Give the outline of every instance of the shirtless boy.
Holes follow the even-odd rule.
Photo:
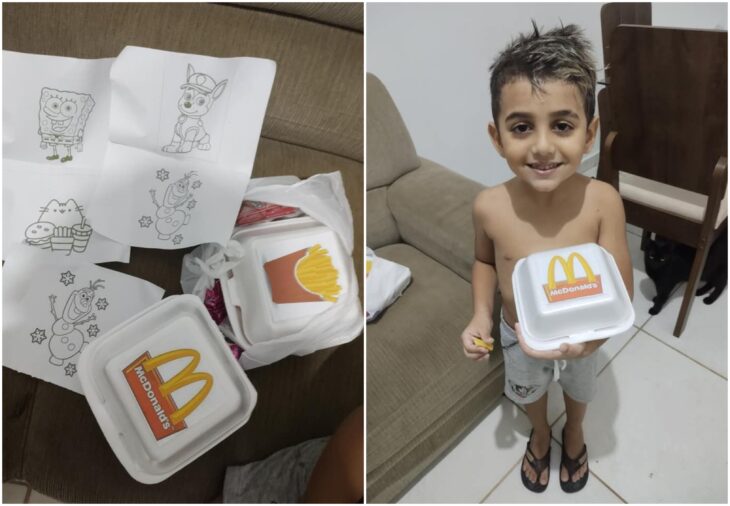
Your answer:
[[[595,115],[595,74],[589,43],[574,24],[540,34],[536,26],[533,33],[519,37],[499,55],[490,69],[493,122],[487,128],[496,149],[516,176],[505,183],[482,191],[474,201],[475,255],[472,276],[474,315],[461,337],[465,355],[473,360],[487,360],[490,352],[474,343],[476,339],[492,344],[492,310],[497,285],[502,297],[501,343],[505,361],[505,395],[515,402],[524,405],[533,428],[522,465],[522,482],[533,492],[544,492],[549,478],[551,428],[547,419],[547,389],[555,377],[563,389],[567,420],[563,430],[560,475],[561,488],[568,493],[583,489],[588,478],[588,460],[582,425],[587,406],[595,395],[597,350],[606,340],[570,345],[564,344],[556,351],[536,351],[527,346],[521,336],[515,305],[511,276],[516,262],[532,253],[591,242],[599,244],[614,256],[629,294],[633,298],[632,268],[625,235],[625,216],[621,199],[612,186],[576,173],[583,155],[589,152],[596,137],[598,119]]]

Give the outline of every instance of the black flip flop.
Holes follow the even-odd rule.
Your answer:
[[[543,492],[547,487],[547,483],[544,485],[540,483],[540,479],[544,470],[548,468],[548,484],[549,482],[549,469],[551,448],[549,448],[546,455],[540,459],[536,458],[530,449],[530,444],[534,430],[532,430],[527,444],[526,457],[523,457],[536,474],[536,481],[531,483],[524,469],[521,466],[521,476],[523,484],[530,491],[537,493]]]
[[[567,493],[572,493],[577,492],[584,488],[588,479],[589,472],[587,454],[587,448],[585,443],[581,452],[575,459],[571,459],[567,454],[565,448],[565,437],[564,435],[565,429],[563,429],[562,436],[562,442],[561,473],[564,466],[568,474],[568,480],[564,481],[560,478],[560,485],[562,490]],[[586,472],[580,480],[573,482],[571,477],[585,464],[586,466]],[[585,455],[585,461],[586,462],[582,462],[581,461]]]

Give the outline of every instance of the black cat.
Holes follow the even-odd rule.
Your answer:
[[[646,272],[655,284],[657,293],[653,300],[654,304],[648,312],[653,315],[657,315],[667,301],[670,294],[677,284],[688,280],[696,249],[659,236],[653,240],[649,240],[644,253]],[[716,239],[709,251],[700,280],[706,283],[696,291],[696,295],[704,295],[712,290],[711,294],[702,300],[706,304],[711,304],[720,296],[727,284],[728,253],[727,244],[727,228]]]

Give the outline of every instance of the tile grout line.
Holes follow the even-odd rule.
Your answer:
[[[484,503],[491,494],[503,483],[516,467],[518,465],[522,462],[522,456],[515,465],[510,467],[506,474],[493,486],[481,500],[480,503]]]
[[[597,480],[602,484],[621,501],[625,504],[628,504],[628,502],[602,479],[592,470],[589,467],[589,473],[594,476],[596,480]]]
[[[661,339],[655,336],[646,330],[645,331],[642,327],[641,331],[673,351],[688,359],[703,368],[726,381],[728,380],[728,378],[710,368],[682,351],[672,346]]]
[[[641,326],[640,330],[672,350],[689,359],[705,369],[727,381],[727,377],[726,377],[703,364],[688,355],[682,351],[672,346],[666,342],[660,339],[656,336],[644,328],[655,315],[653,315]],[[672,295],[676,291],[678,287],[674,287],[676,288],[672,291]]]
[[[636,330],[622,347],[618,350],[614,356],[610,358],[603,368],[596,374],[596,377],[600,376],[600,375],[619,355],[630,343],[642,329],[639,327],[633,326]]]

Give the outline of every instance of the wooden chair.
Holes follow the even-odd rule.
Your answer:
[[[654,232],[697,249],[677,322],[673,333],[677,338],[683,332],[710,245],[727,224],[727,31],[678,29],[620,24],[612,33],[610,48],[611,81],[598,100],[601,114],[610,114],[611,129],[602,146],[598,178],[612,184],[622,195],[628,222],[645,229],[645,237]]]
[[[652,4],[647,2],[631,3],[621,3],[614,2],[602,5],[600,12],[603,52],[604,57],[605,77],[606,83],[610,82],[610,68],[609,64],[610,46],[610,38],[615,28],[621,24],[642,25],[652,25]]]
[[[598,81],[598,86],[610,86],[610,67],[609,63],[610,51],[610,37],[616,27],[621,24],[652,25],[652,3],[618,3],[614,2],[603,4],[600,11],[603,57],[604,77]],[[607,92],[602,89],[597,94],[598,106],[600,143],[599,147],[604,145],[607,134],[613,130],[609,113],[603,114],[603,111],[608,111],[610,106]],[[599,167],[602,162],[599,156]]]

